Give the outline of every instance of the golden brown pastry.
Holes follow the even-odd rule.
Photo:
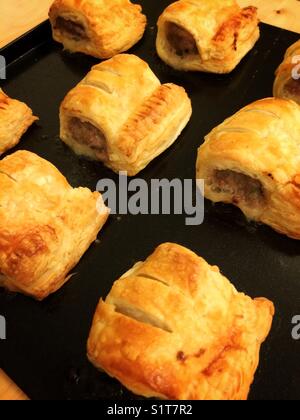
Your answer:
[[[249,7],[241,9],[235,0],[180,0],[168,6],[159,19],[158,24],[157,51],[162,60],[177,70],[210,72],[215,73],[229,73],[235,68],[246,54],[252,49],[259,37],[259,30],[257,12],[255,7]]]
[[[127,0],[55,0],[50,9],[49,15],[52,26],[54,39],[63,44],[66,49],[72,52],[81,52],[101,59],[110,58],[117,54],[128,50],[140,40],[144,34],[146,23],[146,18],[141,12],[142,9],[140,5],[134,4]]]
[[[162,85],[146,63],[136,56],[123,54],[95,66],[82,82],[66,96],[61,106],[60,114],[61,130],[61,139],[77,153],[102,162],[107,166],[115,171],[127,171],[129,176],[135,175],[143,169],[155,158],[173,144],[189,121],[192,111],[191,102],[183,88],[170,83]]]
[[[247,398],[258,364],[261,345],[269,333],[274,313],[274,305],[269,301],[262,298],[253,300],[235,289],[216,267],[211,266],[191,251],[178,245],[168,243],[162,245],[143,263],[139,263],[115,283],[105,302],[101,300],[96,311],[88,343],[88,357],[93,364],[117,379],[132,392],[148,397],[183,400],[242,400]]]
[[[5,152],[18,144],[22,136],[27,130],[38,118],[33,116],[31,109],[24,103],[14,99],[9,98],[3,91],[4,90],[0,89],[0,156]]]
[[[32,153],[24,151],[20,151],[0,161],[0,285],[12,291],[20,292],[41,300],[57,290],[70,278],[69,274],[91,244],[106,221],[108,216],[108,211],[103,204],[101,195],[97,192],[93,193],[88,189],[84,188],[73,189],[64,177],[53,165]],[[96,204],[102,205],[102,213],[97,210]]]
[[[290,99],[296,101],[300,106],[300,40],[290,47],[287,51],[285,55],[284,60],[277,70],[276,73],[276,77],[274,85],[274,90],[273,92],[275,97]]]
[[[300,239],[300,107],[295,102],[282,99],[270,98],[258,101],[246,107],[217,127],[207,136],[204,144],[199,148],[197,167],[197,179],[205,179],[205,196],[214,202],[222,202],[231,203],[239,207],[249,219],[267,224],[279,232],[287,235],[292,238]]]

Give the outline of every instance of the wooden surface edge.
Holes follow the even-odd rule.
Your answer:
[[[10,400],[11,401],[24,401],[28,400],[28,398],[15,384],[0,368],[0,401]]]
[[[0,3],[0,49],[38,25],[48,18],[48,11],[53,0],[12,0],[6,1],[2,0]]]
[[[266,23],[277,27],[295,32],[300,33],[300,1],[296,0],[237,0],[241,7],[246,7],[251,5],[257,7],[260,20],[264,23]]]

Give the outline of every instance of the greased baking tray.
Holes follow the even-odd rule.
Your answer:
[[[197,227],[185,226],[185,216],[112,216],[99,236],[100,240],[91,247],[75,270],[73,279],[57,293],[41,303],[22,296],[0,291],[0,314],[5,316],[7,324],[7,341],[0,341],[0,365],[32,399],[128,399],[136,398],[115,381],[96,371],[86,360],[86,343],[93,315],[100,296],[106,296],[115,280],[136,262],[148,256],[158,244],[168,241],[177,242],[192,249],[213,264],[217,264],[237,288],[253,297],[267,297],[276,303],[276,314],[272,332],[262,349],[260,365],[250,395],[251,400],[274,399],[300,399],[300,342],[292,339],[292,318],[300,312],[300,243],[277,234],[267,227],[249,224],[237,209],[224,205],[215,205],[205,202],[205,222]],[[148,18],[148,26],[144,38],[131,52],[146,60],[162,82],[173,82],[185,87],[193,101],[193,116],[190,123],[176,143],[140,174],[147,181],[153,178],[169,178],[193,179],[195,175],[196,152],[204,137],[213,127],[250,102],[271,95],[275,69],[281,61],[286,48],[298,39],[299,35],[261,24],[261,40],[232,74],[224,76],[176,72],[160,61],[155,52],[156,21],[161,12],[171,1],[142,0],[143,8]],[[33,151],[56,165],[74,187],[85,186],[94,190],[99,179],[108,178],[118,181],[118,177],[103,166],[75,156],[59,139],[59,127],[58,108],[66,93],[81,80],[97,60],[80,54],[72,55],[62,51],[61,47],[52,41],[49,24],[45,23],[0,52],[9,60],[6,80],[1,84],[9,95],[24,100],[41,119],[24,137],[18,148]]]

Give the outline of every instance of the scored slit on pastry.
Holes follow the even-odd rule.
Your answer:
[[[101,300],[97,308],[88,340],[88,359],[99,369],[118,379],[121,383],[134,393],[148,397],[177,400],[227,400],[246,399],[258,365],[260,348],[270,330],[275,309],[271,302],[263,298],[253,300],[242,293],[238,293],[231,283],[222,275],[217,267],[212,267],[191,251],[176,244],[162,244],[144,263],[139,263],[113,284],[111,291],[105,301]],[[167,286],[159,279],[165,279]]]
[[[115,312],[125,316],[133,319],[141,323],[149,325],[162,330],[169,333],[173,333],[172,332],[171,328],[164,322],[158,318],[153,315],[131,305],[125,302],[112,301],[111,302],[115,308]]]
[[[170,287],[170,286],[167,281],[164,280],[160,278],[152,276],[153,275],[145,274],[141,272],[137,274],[137,277],[144,278],[161,283],[168,287]]]
[[[171,47],[175,50],[176,54],[180,56],[191,55],[195,55],[199,54],[196,42],[192,34],[191,34],[186,30],[178,25],[172,22],[168,22],[166,26],[166,36],[169,43]]]
[[[242,113],[255,113],[264,114],[268,116],[274,117],[275,118],[280,119],[280,117],[276,112],[269,110],[265,109],[253,108],[247,109],[246,107],[246,109],[239,111]],[[249,126],[248,128],[249,132],[251,129]]]

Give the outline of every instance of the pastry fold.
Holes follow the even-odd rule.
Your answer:
[[[256,102],[246,107],[217,127],[206,137],[205,143],[199,148],[197,166],[197,179],[205,179],[205,197],[215,202],[231,203],[239,207],[249,219],[267,224],[277,231],[295,239],[300,239],[300,153],[299,149],[300,127],[300,107],[294,101],[274,98],[268,98]]]
[[[155,158],[173,144],[189,121],[192,112],[191,101],[183,88],[171,83],[162,85],[146,63],[136,56],[123,54],[95,66],[82,82],[68,94],[61,105],[60,116],[61,130],[60,135],[62,140],[72,148],[76,153],[102,162],[116,172],[121,171],[127,171],[129,176],[135,175],[143,169]]]
[[[269,334],[274,313],[274,305],[269,301],[262,298],[253,300],[242,293],[238,293],[231,283],[222,275],[217,267],[211,266],[191,251],[176,244],[167,243],[158,247],[146,261],[137,264],[114,284],[112,289],[105,301],[101,300],[96,311],[88,342],[88,357],[95,366],[117,379],[132,392],[147,397],[157,397],[162,399],[183,400],[243,400],[247,398],[259,361],[260,346]]]
[[[300,105],[300,41],[298,41],[289,48],[286,53],[283,61],[277,70],[274,85],[273,93],[275,97],[294,100],[296,102]]]
[[[4,153],[18,144],[22,136],[28,129],[38,118],[34,116],[31,109],[24,103],[14,99],[12,99],[5,94],[1,88],[0,90],[0,156]]]
[[[110,58],[117,54],[128,50],[141,39],[144,33],[146,25],[146,17],[141,13],[142,9],[140,5],[134,4],[127,0],[55,0],[50,9],[49,16],[52,27],[54,39],[63,44],[66,49],[72,52],[81,52],[102,59]]]
[[[89,247],[108,218],[108,211],[103,204],[101,195],[97,192],[93,193],[88,189],[84,188],[73,189],[64,177],[52,164],[32,153],[24,151],[19,151],[0,161],[0,285],[11,291],[20,292],[41,300],[57,290],[71,277],[69,274]]]
[[[258,24],[257,9],[251,6],[241,9],[235,0],[180,0],[168,6],[158,20],[157,51],[163,61],[177,70],[210,72],[215,73],[229,73],[235,68],[246,54],[252,49],[259,37],[260,33]]]

